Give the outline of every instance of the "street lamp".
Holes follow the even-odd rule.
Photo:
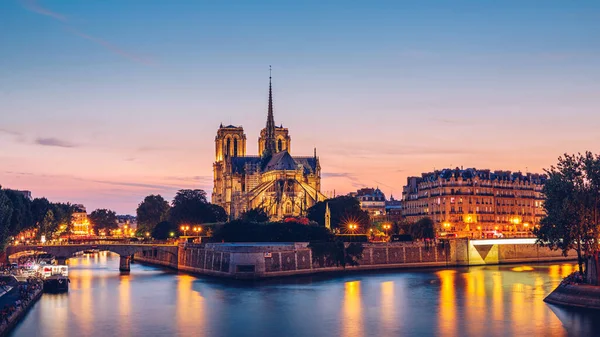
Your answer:
[[[181,231],[184,232],[184,236],[187,236],[187,231],[189,230],[189,226],[187,225],[182,225],[180,228]]]
[[[353,232],[355,231],[353,230],[355,230],[359,227],[356,224],[352,223],[351,222],[348,226],[349,230]]]
[[[198,226],[194,226],[196,227],[193,227],[193,231],[197,234],[195,235],[200,235],[198,234],[202,231],[202,227]]]
[[[386,234],[386,236],[389,234],[387,233],[388,231],[391,227],[391,225],[387,224],[383,224],[382,226]]]

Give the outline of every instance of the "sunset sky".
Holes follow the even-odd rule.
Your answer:
[[[315,146],[322,165],[322,192],[344,194],[362,187],[377,187],[398,198],[407,176],[442,168],[457,166],[539,172],[556,162],[559,154],[589,150],[600,153],[600,1],[222,1],[134,1],[0,0],[0,185],[7,188],[32,190],[33,196],[84,204],[88,209],[109,208],[123,214],[134,214],[138,203],[148,194],[160,194],[169,200],[179,188],[199,188],[212,192],[214,140],[219,123],[242,125],[247,135],[248,154],[257,154],[257,135],[266,122],[269,64],[273,67],[275,122],[289,128],[292,139],[292,155],[311,155]]]

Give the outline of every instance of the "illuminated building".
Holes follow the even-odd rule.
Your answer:
[[[542,189],[547,177],[541,174],[536,174],[505,171],[478,170],[473,168],[463,169],[441,169],[431,173],[425,173],[420,177],[409,177],[403,189],[403,198],[402,213],[409,223],[425,217],[431,218],[440,232],[459,232],[465,235],[474,236],[485,231],[510,232],[527,232],[539,223],[544,214],[542,206],[543,200]]]
[[[355,192],[350,193],[349,195],[357,199],[360,203],[361,209],[368,212],[370,217],[372,218],[380,216],[385,215],[386,211],[386,201],[385,194],[378,188],[363,188]]]
[[[244,211],[255,208],[263,208],[272,219],[282,219],[289,216],[305,216],[307,209],[319,201],[327,199],[321,192],[321,169],[315,149],[314,156],[296,157],[291,155],[291,139],[287,128],[277,127],[274,121],[272,90],[270,77],[269,89],[267,125],[260,133],[258,141],[258,156],[246,156],[246,137],[242,126],[219,126],[215,140],[214,186],[212,196],[212,203],[223,207],[231,218],[238,218]]]
[[[72,216],[72,234],[77,235],[90,235],[90,225],[88,217],[86,212],[86,208],[80,204],[76,204],[72,206],[74,210]]]

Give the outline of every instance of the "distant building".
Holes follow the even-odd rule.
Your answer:
[[[385,213],[389,220],[395,221],[399,221],[402,217],[402,201],[400,200],[395,200],[393,196],[394,195],[391,195],[389,200],[385,202]]]
[[[13,191],[23,195],[26,198],[30,200],[32,199],[32,195],[31,191],[25,190],[13,190]]]
[[[378,188],[363,188],[355,192],[351,192],[349,195],[356,198],[360,203],[361,209],[368,212],[371,218],[382,216],[386,214],[386,201],[384,193]]]
[[[137,229],[137,220],[135,216],[129,215],[117,215],[118,233],[114,233],[118,235],[120,234],[126,236],[132,236],[135,232]]]
[[[72,223],[72,234],[77,235],[90,235],[90,225],[88,217],[85,206],[81,204],[74,204],[73,206],[74,212],[73,210],[71,225]]]
[[[544,215],[542,189],[547,177],[542,174],[538,174],[504,171],[479,170],[474,168],[462,169],[441,169],[430,173],[423,173],[421,177],[409,177],[403,189],[402,214],[410,223],[429,216],[434,222],[439,232],[457,232],[467,236],[477,236],[489,231],[520,232],[527,232],[534,226],[538,225]]]

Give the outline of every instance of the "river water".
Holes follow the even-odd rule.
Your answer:
[[[481,267],[441,270],[421,270],[351,274],[335,277],[301,277],[251,284],[191,276],[145,265],[132,264],[129,275],[123,275],[118,272],[119,256],[111,253],[103,252],[92,256],[69,259],[71,284],[68,294],[45,294],[13,332],[11,336],[236,336],[500,336],[600,336],[600,317],[594,314],[564,309],[545,304],[542,300],[574,268],[573,264],[553,264]]]

